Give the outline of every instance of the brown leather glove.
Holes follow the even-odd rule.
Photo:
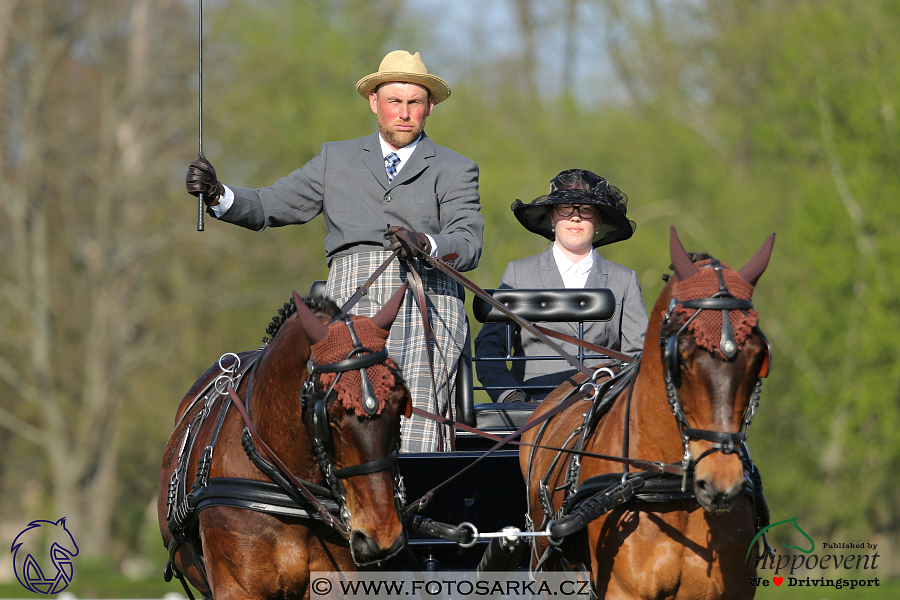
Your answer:
[[[389,228],[385,235],[390,243],[390,251],[400,250],[399,257],[404,260],[408,260],[421,254],[425,256],[430,255],[431,249],[431,244],[429,239],[424,233],[412,232],[401,226],[394,226]]]
[[[196,160],[190,163],[186,176],[186,188],[189,193],[197,197],[201,193],[205,194],[205,202],[207,206],[214,206],[219,203],[219,199],[225,192],[224,185],[217,180],[215,169],[201,152]]]

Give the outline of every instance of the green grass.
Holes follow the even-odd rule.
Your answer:
[[[184,591],[180,583],[176,580],[166,584],[162,576],[164,564],[159,565],[158,573],[142,578],[127,577],[106,565],[89,561],[77,563],[73,580],[63,592],[72,594],[80,599],[132,598],[159,599],[168,593],[175,592],[184,596]],[[36,594],[24,588],[16,579],[12,581],[0,583],[0,599],[16,598],[22,599],[56,597]],[[200,596],[194,591],[195,599]]]

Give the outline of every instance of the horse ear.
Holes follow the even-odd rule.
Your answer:
[[[377,314],[372,317],[373,323],[381,329],[386,331],[390,330],[392,324],[395,319],[408,287],[408,282],[404,282]]]
[[[744,267],[737,272],[743,279],[752,285],[755,286],[759,278],[765,270],[769,261],[773,247],[775,235],[773,232],[767,239],[763,245]]]
[[[407,389],[405,396],[405,404],[403,416],[409,420],[412,416],[412,410],[413,408],[411,396]]]
[[[306,336],[311,346],[325,338],[329,331],[327,326],[322,323],[302,300],[299,296],[296,291],[292,292],[298,316]]]
[[[688,279],[698,272],[698,269],[686,252],[678,237],[675,227],[673,224],[670,228],[670,256],[673,267],[675,271],[676,280],[681,281]]]

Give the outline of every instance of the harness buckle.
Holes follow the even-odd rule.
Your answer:
[[[681,491],[685,493],[687,486],[688,472],[689,472],[691,461],[691,456],[690,449],[685,441],[685,449],[682,461],[682,478]]]

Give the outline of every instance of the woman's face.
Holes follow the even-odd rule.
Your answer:
[[[591,250],[591,244],[597,228],[602,222],[602,215],[596,206],[588,204],[583,205],[557,204],[549,208],[550,216],[557,242],[563,249],[575,254],[581,255],[586,254]]]

